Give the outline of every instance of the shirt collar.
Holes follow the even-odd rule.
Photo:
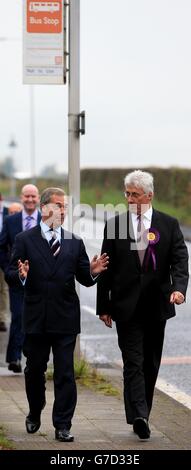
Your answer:
[[[144,217],[149,220],[150,223],[152,219],[153,210],[152,206],[143,214],[143,218]]]
[[[40,224],[41,228],[41,229],[45,235],[46,234],[48,233],[51,234],[50,228],[46,223],[41,220]],[[61,236],[61,228],[60,226],[55,228],[54,228],[53,232],[54,230],[54,234],[55,233],[60,236]]]
[[[143,220],[145,218],[151,223],[153,211],[152,205],[142,216]],[[132,219],[133,221],[137,221],[137,216],[139,216],[135,213],[132,213]]]
[[[38,209],[34,209],[36,210],[31,214],[30,213],[30,217],[31,217],[35,220],[37,221],[38,217]],[[22,217],[24,221],[29,215],[25,210],[24,208],[22,211]]]

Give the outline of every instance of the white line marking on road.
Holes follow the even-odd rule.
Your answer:
[[[165,379],[158,378],[156,384],[156,388],[165,393],[188,408],[191,409],[191,396],[184,392],[179,389],[176,386],[169,383],[164,380]],[[114,363],[118,366],[123,367],[122,362],[122,360],[118,360]]]
[[[160,378],[157,379],[156,387],[161,391],[165,393],[188,408],[191,409],[191,396],[184,392],[179,389],[176,386],[166,382],[166,381]]]
[[[164,356],[162,359],[161,363],[164,365],[179,364],[191,364],[191,356]]]
[[[102,341],[102,339],[108,339],[113,338],[117,336],[117,334],[100,334],[102,335],[98,334],[85,334],[81,333],[81,336],[83,340],[95,339],[98,340]]]

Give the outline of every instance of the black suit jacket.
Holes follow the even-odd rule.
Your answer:
[[[169,301],[171,293],[176,290],[182,292],[185,296],[188,282],[188,252],[177,220],[176,219],[158,211],[153,210],[151,227],[156,229],[160,235],[160,239],[154,246],[156,258],[156,270],[153,269],[153,263],[151,257],[147,269],[141,267],[137,250],[132,248],[132,243],[136,246],[133,237],[131,219],[128,212],[109,220],[105,228],[102,252],[107,252],[109,256],[109,266],[107,271],[99,277],[98,281],[97,304],[97,315],[110,314],[114,320],[127,321],[131,318],[134,312],[140,296],[144,296],[150,310],[154,316],[160,319],[166,319],[175,315],[175,308]],[[120,240],[119,233],[121,227],[124,234],[124,238]],[[109,239],[107,233],[114,238]]]
[[[62,229],[61,248],[57,258],[55,259],[46,240],[42,237],[40,225],[32,229],[16,236],[14,248],[11,262],[6,272],[6,280],[12,286],[21,282],[18,277],[17,262],[19,258],[23,261],[28,259],[30,268],[25,286],[24,303],[24,310],[23,323],[25,332],[38,334],[44,332],[68,334],[76,334],[80,332],[80,311],[79,300],[75,288],[75,278],[82,284],[86,286],[90,286],[94,284],[90,272],[90,265],[83,241],[67,231]]]
[[[0,267],[4,270],[5,270],[9,263],[11,252],[12,247],[14,243],[16,235],[21,232],[22,232],[23,228],[22,227],[22,211],[19,212],[5,217],[2,231],[0,235]],[[41,215],[39,211],[38,213],[38,223],[40,223],[41,217]]]

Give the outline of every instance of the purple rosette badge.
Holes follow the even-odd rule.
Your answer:
[[[158,230],[152,227],[149,230],[145,231],[145,242],[147,245],[147,249],[145,261],[145,265],[146,271],[148,268],[149,260],[151,259],[153,265],[153,269],[156,270],[156,262],[155,245],[159,242],[160,238],[160,234]]]

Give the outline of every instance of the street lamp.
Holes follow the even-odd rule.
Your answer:
[[[14,170],[13,170],[10,175],[10,197],[14,199],[15,199],[16,195],[16,179],[14,175]],[[11,156],[14,164],[15,160],[15,150],[17,146],[17,145],[16,141],[12,138],[10,142],[9,141],[9,146],[11,150]]]

